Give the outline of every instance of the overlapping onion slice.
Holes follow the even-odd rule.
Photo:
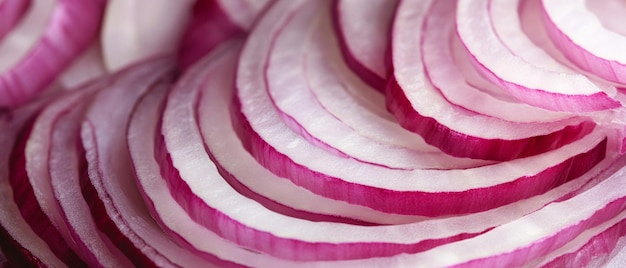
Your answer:
[[[23,218],[20,210],[14,200],[14,194],[9,179],[11,150],[15,145],[23,129],[39,110],[44,103],[39,101],[14,110],[9,114],[4,113],[0,119],[0,145],[6,149],[0,150],[0,192],[4,198],[0,198],[0,245],[12,264],[17,266],[17,263],[30,263],[40,266],[47,266],[64,267],[63,262],[50,250],[45,241],[38,236],[30,227],[27,221]]]
[[[619,167],[622,158],[615,167],[619,170],[594,187],[569,199],[550,204],[539,210],[497,227],[478,236],[440,246],[431,250],[414,254],[407,254],[386,258],[377,258],[362,260],[335,262],[331,265],[391,267],[409,267],[417,263],[426,267],[491,267],[495,266],[516,267],[539,262],[543,260],[549,260],[556,255],[572,261],[568,266],[578,261],[582,264],[587,263],[595,257],[601,258],[611,253],[612,249],[608,247],[597,250],[594,255],[590,252],[582,253],[579,259],[565,253],[569,249],[563,248],[560,256],[558,251],[583,233],[582,241],[590,233],[597,232],[605,227],[604,223],[612,224],[623,222],[626,199],[625,191],[616,191],[611,189],[622,189],[624,185],[623,175],[625,171]],[[558,265],[560,260],[555,258],[551,265]],[[557,254],[550,255],[551,251]]]
[[[190,226],[195,234],[199,234],[205,228],[243,247],[281,258],[297,260],[324,260],[366,258],[377,256],[389,256],[404,252],[417,252],[429,249],[434,246],[480,234],[494,227],[531,212],[554,200],[565,199],[590,180],[596,174],[613,161],[609,158],[585,176],[555,188],[544,195],[492,210],[463,216],[428,220],[417,223],[393,226],[360,226],[341,223],[308,221],[286,216],[266,208],[237,192],[222,176],[232,176],[236,179],[242,179],[246,176],[260,180],[257,184],[275,183],[260,175],[247,158],[233,158],[234,154],[219,155],[228,150],[235,150],[237,145],[227,138],[230,122],[228,110],[229,95],[227,86],[232,82],[230,74],[237,56],[232,50],[225,55],[211,59],[212,64],[198,66],[182,78],[169,96],[157,137],[163,134],[163,144],[157,144],[156,153],[162,173],[173,197],[189,216],[178,216],[180,211],[168,218],[167,210],[158,208],[154,202],[167,203],[169,208],[175,207],[166,199],[157,198],[163,190],[158,177],[146,178],[139,177],[143,184],[150,186],[144,194],[151,196],[148,203],[154,203],[156,216],[191,247],[202,248],[202,242],[182,230],[183,226]],[[145,154],[143,149],[130,145],[133,158]],[[236,250],[232,249],[225,252],[213,252],[225,259]],[[343,263],[301,263],[298,265],[338,265]],[[254,259],[268,261],[263,254]],[[292,202],[297,204],[298,196],[294,195]],[[276,196],[279,190],[275,189],[271,196]],[[197,87],[202,87],[201,91],[196,93]],[[203,136],[206,141],[206,149],[203,142]],[[286,11],[279,8],[277,13]],[[293,4],[284,2],[287,6]]]
[[[507,160],[536,154],[552,150],[579,138],[588,132],[593,123],[579,117],[567,118],[552,122],[516,123],[472,112],[449,103],[431,84],[423,67],[420,51],[412,48],[421,43],[421,36],[425,33],[415,29],[414,25],[423,25],[431,8],[430,2],[415,2],[407,1],[399,6],[395,21],[392,52],[394,73],[387,91],[387,105],[391,112],[395,114],[402,126],[421,135],[429,143],[454,156],[496,160]],[[448,6],[455,2],[446,2]]]
[[[454,33],[455,17],[455,6],[452,1],[433,6],[430,10],[424,23],[424,30],[421,41],[421,56],[424,62],[424,71],[427,75],[430,83],[441,92],[442,96],[451,103],[480,114],[509,121],[523,123],[548,122],[566,118],[566,114],[549,111],[530,106],[516,101],[512,101],[492,96],[489,92],[502,91],[499,87],[490,84],[472,85],[466,81],[472,77],[465,78],[463,74],[472,71],[463,69],[474,69],[470,58]],[[476,86],[484,86],[481,90]]]
[[[88,179],[86,173],[86,164],[84,158],[84,151],[79,141],[81,120],[84,110],[83,103],[78,103],[72,111],[67,112],[59,117],[51,133],[48,164],[50,180],[55,201],[54,205],[58,206],[63,222],[69,233],[71,242],[76,243],[76,252],[80,256],[87,266],[105,267],[110,266],[127,266],[132,264],[119,249],[115,247],[109,238],[101,234],[97,227],[96,220],[91,215],[88,201],[89,195],[83,191],[82,186]],[[53,215],[55,219],[59,216]]]
[[[474,60],[476,68],[494,83],[498,85],[520,100],[531,105],[551,110],[573,112],[588,112],[615,108],[620,106],[619,102],[613,99],[616,93],[616,89],[610,85],[594,81],[581,74],[575,74],[548,69],[538,66],[515,54],[517,52],[502,42],[499,36],[491,25],[488,0],[478,2],[472,1],[459,1],[456,20],[457,32],[461,41]]]
[[[354,87],[347,78],[350,74],[348,69],[340,67],[341,58],[332,58],[338,54],[329,52],[337,49],[332,36],[332,30],[327,12],[311,12],[304,16],[299,16],[290,21],[276,38],[269,54],[266,73],[267,93],[283,121],[295,132],[306,138],[310,142],[339,156],[348,157],[364,162],[396,169],[413,169],[424,168],[443,169],[467,167],[482,165],[490,162],[455,158],[439,152],[426,152],[395,144],[408,144],[416,139],[392,141],[390,145],[375,137],[386,136],[384,132],[401,131],[396,123],[394,129],[382,129],[386,126],[379,116],[374,115],[364,118],[359,114],[369,112],[363,107],[352,107],[351,111],[344,105],[333,110],[344,110],[344,114],[348,114],[343,120],[327,110],[323,103],[317,100],[316,95],[332,95],[325,97],[340,100],[331,104],[336,105],[345,101],[345,87]],[[360,124],[352,123],[350,118],[363,118]],[[361,86],[361,91],[369,90]],[[363,135],[368,132],[375,134]],[[379,107],[384,107],[382,101]],[[401,133],[393,135],[399,137]]]
[[[54,190],[52,176],[58,174],[59,167],[51,166],[59,162],[50,162],[58,149],[76,140],[80,116],[94,91],[100,89],[105,84],[101,82],[79,90],[62,97],[48,105],[40,114],[34,122],[28,135],[23,136],[24,142],[23,147],[17,149],[14,153],[15,160],[23,158],[23,164],[15,167],[11,174],[23,173],[23,176],[13,176],[12,181],[14,189],[22,189],[21,198],[26,200],[26,206],[22,208],[23,217],[28,220],[31,226],[47,243],[55,254],[68,266],[86,266],[82,259],[89,259],[90,252],[82,250],[88,247],[83,240],[76,239],[70,226],[66,223],[65,214],[58,205]],[[68,133],[63,136],[63,130]],[[66,137],[65,141],[60,137]],[[66,161],[70,158],[62,158]],[[87,262],[92,264],[96,262]]]
[[[66,68],[91,44],[98,32],[105,3],[103,0],[82,1],[68,0],[43,0],[34,1],[21,23],[10,32],[0,43],[0,56],[3,60],[0,69],[0,107],[14,107],[32,99],[40,92],[46,89],[56,78]]]
[[[265,25],[262,21],[256,31],[263,33],[249,37],[255,39],[244,49],[239,66],[237,99],[241,106],[238,124],[243,142],[258,161],[275,174],[289,179],[296,184],[322,196],[372,208],[383,212],[429,216],[449,215],[482,211],[532,196],[581,174],[567,168],[572,160],[582,171],[587,170],[604,157],[605,148],[604,134],[598,129],[578,140],[558,149],[534,156],[503,163],[468,169],[444,171],[440,170],[396,170],[381,166],[364,163],[337,155],[315,146],[286,126],[265,92],[258,89],[264,87],[265,59],[259,56],[268,53],[273,36],[279,32],[261,30],[263,26],[280,28],[282,24],[271,21]],[[285,14],[301,12],[316,12],[312,6],[291,11],[275,11]],[[291,17],[285,15],[282,22],[287,23]],[[549,174],[560,174],[558,178]]]
[[[626,58],[623,54],[623,48],[626,44],[626,37],[622,32],[614,31],[610,28],[603,26],[600,16],[608,16],[612,14],[605,11],[594,14],[584,0],[568,1],[551,1],[542,1],[542,7],[546,28],[551,39],[564,55],[582,69],[609,81],[620,84],[626,84]],[[611,5],[601,5],[605,8],[611,8]]]
[[[132,110],[138,100],[149,91],[156,91],[157,96],[169,88],[168,80],[171,79],[171,59],[160,59],[145,62],[130,69],[110,86],[97,95],[85,116],[81,131],[82,140],[88,165],[88,178],[81,182],[81,187],[99,230],[108,237],[111,241],[131,262],[135,266],[197,266],[203,263],[200,258],[182,249],[165,236],[150,217],[136,188],[129,162],[127,147],[125,141],[125,131],[116,131],[126,128]],[[117,108],[113,111],[109,110],[112,106]]]
[[[345,61],[352,69],[357,74],[372,87],[384,93],[388,70],[385,58],[387,55],[387,50],[390,30],[398,0],[370,0],[366,6],[361,1],[355,0],[340,0],[334,2],[333,11],[333,18],[335,27]],[[364,21],[370,22],[364,25]]]
[[[161,104],[165,96],[159,93],[152,93],[144,98],[137,106],[130,121],[128,131],[128,143],[130,156],[138,187],[151,214],[171,239],[182,245],[198,256],[206,260],[205,266],[211,264],[221,267],[236,267],[240,266],[261,267],[283,267],[294,266],[293,262],[282,260],[250,251],[225,240],[196,222],[187,214],[171,195],[164,179],[161,175],[160,167],[155,156],[155,138],[160,138],[160,118],[163,108]],[[196,89],[205,83],[212,84],[204,86],[220,89],[212,91],[212,94],[228,94],[230,88],[222,88],[223,84],[233,83],[228,79],[204,79],[205,72],[226,72],[232,75],[234,59],[228,59],[231,55],[222,60],[230,60],[230,66],[225,63],[211,62],[214,60],[219,61],[220,56],[214,52],[212,56],[207,57],[193,69],[189,69],[190,75],[199,80],[189,85]],[[150,138],[145,135],[154,132],[157,136]],[[220,71],[211,68],[225,67]],[[226,78],[227,76],[215,75],[219,78]],[[191,78],[187,77],[180,82],[185,81]],[[194,95],[198,93],[185,92]],[[211,74],[206,78],[212,78]],[[198,70],[202,66],[202,71]]]

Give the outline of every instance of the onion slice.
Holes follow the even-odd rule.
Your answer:
[[[271,49],[265,73],[268,93],[273,105],[282,119],[289,128],[317,146],[340,156],[353,158],[359,161],[396,169],[444,169],[482,165],[486,162],[454,158],[440,152],[424,152],[383,143],[367,137],[361,132],[376,132],[367,128],[380,127],[374,123],[361,126],[350,126],[330,113],[316,99],[313,87],[318,92],[322,91],[337,92],[349,85],[341,79],[347,75],[333,67],[327,51],[333,50],[336,43],[332,42],[332,27],[327,13],[323,12],[310,13],[293,18],[280,32]],[[362,113],[362,110],[351,110],[352,114]],[[395,144],[408,142],[394,141]]]
[[[34,47],[14,66],[0,74],[0,107],[13,107],[27,102],[49,86],[60,73],[91,44],[100,26],[100,21],[104,7],[105,1],[101,0],[86,1],[79,4],[72,0],[59,0],[43,34]],[[33,8],[37,10],[41,9],[45,11],[46,7]],[[33,18],[38,21],[42,18]]]
[[[458,4],[456,21],[457,31],[461,41],[474,60],[476,68],[494,83],[500,86],[521,101],[537,107],[556,111],[577,112],[590,112],[621,107],[620,103],[612,98],[616,96],[616,89],[609,85],[589,80],[586,76],[579,74],[565,73],[542,68],[527,62],[504,45],[491,25],[489,13],[489,0],[473,1],[460,0]]]
[[[22,216],[18,207],[13,198],[13,192],[9,180],[9,165],[11,149],[0,150],[0,192],[4,198],[0,198],[0,245],[7,256],[13,263],[32,263],[38,266],[61,267],[67,267],[50,249],[46,243],[31,229],[29,225]],[[27,123],[38,111],[43,103],[37,102],[12,111],[10,115],[6,114],[0,118],[0,145],[4,148],[12,148],[17,140],[22,129]]]
[[[424,70],[433,86],[439,90],[446,100],[454,104],[483,115],[502,119],[507,121],[525,123],[556,121],[567,117],[569,115],[562,113],[557,113],[534,107],[518,101],[503,100],[474,87],[467,83],[461,68],[469,68],[455,62],[454,54],[462,55],[460,60],[470,59],[462,45],[455,46],[458,42],[454,30],[455,6],[450,3],[433,5],[424,23],[424,30],[422,38],[421,51],[424,64]],[[488,85],[490,90],[496,86]],[[502,89],[496,87],[493,91]]]
[[[423,61],[419,50],[412,48],[421,43],[421,37],[424,33],[415,29],[414,25],[423,25],[431,8],[430,2],[413,3],[409,1],[400,5],[395,21],[392,52],[393,64],[395,71],[387,90],[387,107],[397,117],[400,124],[409,130],[419,134],[430,144],[453,156],[495,160],[508,160],[533,155],[552,150],[579,138],[586,133],[593,124],[586,119],[573,117],[551,122],[541,122],[525,124],[512,122],[475,113],[449,103],[431,84],[423,67]],[[446,2],[446,5],[454,4]]]
[[[85,172],[86,166],[83,154],[83,149],[79,141],[80,122],[86,107],[80,107],[85,103],[77,104],[76,108],[64,114],[56,120],[51,136],[48,162],[50,178],[56,204],[60,209],[65,223],[68,227],[71,238],[77,245],[77,252],[88,265],[99,267],[115,266],[119,267],[131,265],[130,261],[116,248],[110,240],[99,232],[93,218],[90,213],[86,195],[81,188],[81,182],[87,180]]]
[[[156,59],[133,66],[121,74],[112,85],[98,94],[86,114],[81,129],[81,139],[83,143],[88,167],[89,180],[81,182],[82,191],[91,208],[91,212],[101,232],[107,235],[111,240],[131,261],[135,266],[174,265],[181,265],[187,260],[191,261],[192,256],[180,256],[181,251],[156,228],[151,218],[147,216],[147,212],[133,182],[125,140],[125,131],[114,131],[126,127],[131,112],[137,101],[150,90],[164,90],[169,86],[167,81],[171,76],[171,59]],[[116,107],[115,111],[109,110],[112,105]]]
[[[578,172],[561,174],[572,161],[582,164],[580,171],[587,170],[604,157],[605,147],[604,136],[599,129],[561,148],[531,157],[476,168],[453,170],[398,170],[366,163],[336,155],[314,145],[287,127],[263,90],[258,89],[265,87],[265,59],[258,55],[267,55],[272,43],[273,36],[279,33],[283,23],[289,23],[289,12],[318,12],[308,5],[285,12],[280,24],[269,20],[261,22],[242,53],[237,78],[237,100],[239,106],[234,106],[238,130],[245,146],[258,161],[275,174],[315,193],[326,197],[372,208],[383,212],[412,215],[433,216],[451,215],[481,211],[502,205],[543,192],[552,187],[582,174]],[[557,179],[556,174],[566,175]]]
[[[63,118],[71,117],[77,122],[85,106],[89,101],[94,91],[99,89],[104,85],[100,82],[78,90],[63,96],[51,103],[42,111],[33,124],[24,152],[26,178],[22,178],[22,183],[28,183],[30,188],[34,190],[30,206],[38,206],[37,209],[41,215],[31,226],[36,230],[43,228],[41,236],[48,242],[52,250],[69,266],[84,266],[83,261],[76,256],[74,251],[83,259],[87,259],[89,254],[82,254],[80,249],[85,247],[81,240],[74,240],[68,227],[63,213],[58,206],[51,181],[49,161],[51,153],[53,133],[59,121],[68,120]],[[53,225],[47,227],[46,223]],[[31,209],[29,213],[36,211]]]
[[[566,1],[551,0],[542,2],[542,9],[546,28],[551,39],[564,55],[582,69],[609,81],[620,84],[626,84],[626,58],[622,54],[622,49],[626,44],[626,36],[618,32],[613,31],[603,26],[600,18],[589,9],[584,0]]]
[[[211,264],[221,267],[239,267],[239,265],[254,267],[284,267],[296,265],[293,263],[264,255],[259,254],[237,246],[223,239],[193,220],[174,199],[170,193],[165,180],[161,175],[159,164],[155,158],[155,139],[146,138],[146,133],[159,133],[159,123],[162,107],[158,98],[160,93],[151,93],[142,100],[136,107],[130,121],[127,134],[128,146],[137,185],[150,213],[170,238],[196,255],[207,261],[202,266]],[[212,61],[215,56],[209,56],[194,66],[201,66]],[[194,67],[188,71],[194,73]],[[194,257],[190,261],[196,262]],[[219,47],[216,51],[220,51]]]
[[[351,68],[357,74],[367,83],[375,89],[384,92],[387,75],[387,64],[385,60],[389,43],[389,38],[390,28],[398,1],[396,0],[370,0],[366,6],[361,1],[355,0],[339,0],[334,2],[333,11],[333,21],[344,59]],[[365,20],[368,24],[364,24]]]
[[[207,73],[194,73],[194,68],[183,78],[172,92],[164,112],[161,130],[157,135],[157,140],[162,133],[165,144],[158,144],[156,154],[170,192],[194,221],[239,245],[274,256],[295,260],[329,260],[389,256],[404,252],[418,252],[445,243],[473,236],[539,208],[549,200],[554,200],[573,191],[591,177],[576,180],[555,189],[548,194],[521,201],[512,205],[480,213],[395,226],[373,226],[367,227],[327,222],[314,222],[287,217],[267,209],[236,192],[224,179],[203,147],[202,138],[195,122],[199,113],[221,120],[220,125],[228,123],[227,101],[230,97],[221,86],[227,86],[231,81],[228,69],[234,67],[236,54],[219,53],[220,58],[214,59],[212,67],[203,67]],[[199,103],[189,87],[205,87],[200,94],[202,98]],[[187,218],[166,218],[173,224],[183,224]],[[231,165],[242,170],[238,172],[252,172],[237,162]],[[191,75],[201,75],[202,79],[189,81]],[[163,218],[168,213],[164,210],[159,213]],[[220,133],[210,134],[217,140]],[[598,169],[585,175],[597,174]],[[203,107],[196,112],[197,107]]]

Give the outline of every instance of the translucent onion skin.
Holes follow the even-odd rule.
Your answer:
[[[105,0],[59,0],[49,23],[43,35],[38,42],[23,59],[13,67],[0,75],[0,107],[15,107],[25,103],[34,98],[48,87],[64,69],[68,67],[95,39],[99,31],[106,2]]]

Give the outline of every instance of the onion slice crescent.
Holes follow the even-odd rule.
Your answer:
[[[458,4],[456,21],[457,31],[461,41],[474,60],[476,68],[494,83],[500,86],[521,101],[537,107],[556,111],[577,112],[590,112],[621,107],[620,103],[614,99],[616,92],[615,87],[591,80],[581,74],[566,73],[542,68],[534,65],[526,61],[507,48],[498,37],[491,24],[489,10],[489,0],[471,1],[460,0]]]
[[[69,66],[73,60],[80,56],[83,51],[87,49],[94,39],[100,26],[102,15],[106,1],[100,0],[77,1],[73,0],[59,0],[55,7],[43,34],[33,47],[29,50],[27,54],[7,70],[3,69],[0,75],[0,107],[14,107],[32,99],[49,86],[63,70]],[[41,7],[45,14],[45,7]]]
[[[543,0],[542,9],[546,28],[552,41],[566,57],[582,69],[609,81],[623,85],[626,84],[626,56],[624,56],[623,49],[626,45],[626,36],[618,32],[613,31],[603,26],[600,18],[587,7],[585,0],[562,1],[556,0]]]

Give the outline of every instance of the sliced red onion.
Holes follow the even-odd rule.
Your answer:
[[[593,123],[586,122],[581,118],[570,118],[552,122],[526,124],[514,123],[495,118],[474,113],[450,104],[429,82],[422,64],[423,60],[418,49],[412,48],[421,43],[421,28],[415,29],[414,25],[422,25],[430,8],[429,2],[409,3],[400,5],[395,21],[392,52],[395,72],[387,91],[387,106],[396,116],[402,126],[421,135],[430,144],[453,156],[495,160],[506,160],[533,155],[553,149],[577,139],[586,133]]]
[[[26,205],[31,207],[26,213],[32,214],[39,213],[39,217],[32,219],[31,225],[49,245],[53,252],[68,266],[83,266],[87,265],[80,259],[86,259],[88,254],[83,254],[80,249],[85,247],[82,241],[74,240],[65,220],[64,216],[58,205],[52,189],[49,163],[53,129],[61,117],[69,117],[65,114],[74,114],[73,118],[77,120],[80,113],[94,91],[102,87],[101,83],[85,88],[62,97],[48,105],[41,113],[33,125],[30,134],[24,137],[29,139],[24,148],[24,177],[18,179],[22,180],[21,184],[28,184],[27,186],[32,192],[32,196]]]
[[[384,92],[387,75],[387,65],[385,61],[390,35],[390,28],[398,1],[396,0],[370,0],[366,6],[361,1],[355,0],[339,0],[334,3],[333,18],[335,27],[345,61],[352,69],[356,73],[371,86],[379,91]]]
[[[242,196],[232,189],[221,177],[218,170],[202,147],[202,139],[194,121],[194,103],[188,101],[189,94],[181,90],[187,87],[187,83],[181,83],[171,94],[164,114],[162,130],[167,148],[157,148],[157,155],[171,192],[182,207],[198,222],[222,236],[246,247],[267,252],[270,249],[272,254],[283,258],[309,260],[320,258],[353,258],[357,256],[365,256],[365,252],[377,251],[381,254],[391,254],[391,250],[418,250],[438,244],[448,239],[461,239],[464,235],[454,236],[450,238],[434,239],[435,241],[417,239],[414,243],[396,245],[399,249],[393,247],[375,246],[367,250],[349,241],[363,237],[346,235],[351,227],[366,231],[371,229],[336,223],[316,223],[287,217],[270,211],[253,201]],[[208,107],[215,107],[213,115],[224,118],[228,124],[228,111],[224,101],[228,99],[218,99],[215,92],[207,99],[215,101]],[[330,224],[341,229],[335,231],[346,240],[337,253],[332,241],[320,243],[335,235],[328,235]],[[227,82],[231,78],[221,73],[229,69],[216,65],[206,81],[221,81],[218,85]],[[256,235],[237,235],[238,232],[243,232]],[[234,60],[236,54],[230,54],[230,61]],[[398,238],[407,236],[397,232]],[[312,231],[305,233],[299,232],[304,229]],[[218,87],[211,90],[217,91],[222,89]],[[318,238],[312,241],[311,235]],[[186,139],[180,139],[182,134]],[[231,62],[231,69],[235,62]],[[294,236],[299,238],[293,241]],[[314,241],[322,238],[320,242]],[[303,245],[295,247],[298,243]],[[273,236],[278,234],[279,238]]]
[[[557,60],[557,52],[550,41],[542,21],[540,6],[540,0],[513,0],[497,1],[489,0],[488,8],[492,27],[499,41],[509,50],[525,62],[533,65],[538,68],[571,75],[578,73]]]
[[[433,6],[427,15],[422,38],[421,52],[424,63],[424,70],[433,86],[439,90],[446,100],[454,104],[483,115],[503,119],[508,121],[525,123],[554,121],[565,118],[567,115],[544,110],[514,101],[505,101],[484,92],[470,85],[466,81],[460,68],[455,61],[453,54],[455,49],[465,49],[453,46],[454,42],[454,25],[455,5],[448,3]],[[458,51],[457,54],[467,53],[464,51]]]
[[[353,76],[342,61],[338,60],[341,56],[337,50],[336,46],[329,46],[325,52],[330,60],[323,64],[324,70],[332,70],[336,74],[345,74],[336,78],[332,76],[326,76],[328,81],[322,80],[319,84],[309,87],[315,99],[326,111],[364,137],[370,139],[375,142],[422,152],[441,152],[437,148],[428,144],[419,136],[401,127],[390,113],[386,110],[384,96],[378,93],[371,94],[369,87],[360,82],[358,77]],[[312,76],[316,75],[311,68],[306,68],[306,76]],[[456,161],[458,165],[461,161]]]
[[[19,208],[13,198],[13,192],[9,180],[9,165],[11,150],[17,140],[22,129],[38,110],[42,103],[39,103],[27,105],[8,114],[0,118],[0,145],[4,148],[10,149],[0,150],[0,194],[4,197],[0,199],[0,245],[7,256],[14,263],[32,263],[37,266],[60,267],[67,267],[50,249],[44,240],[41,239],[32,229],[22,216]]]
[[[13,47],[26,47],[28,52],[24,55],[16,53],[18,61],[9,61],[15,63],[8,66],[4,65],[0,70],[0,92],[3,96],[0,100],[0,107],[13,107],[24,103],[33,98],[44,89],[90,45],[95,37],[100,26],[100,21],[105,2],[104,0],[81,1],[73,0],[59,0],[54,7],[49,6],[55,2],[47,0],[35,2],[37,6],[33,6],[32,17],[33,23],[24,23],[26,28],[33,28],[37,30],[43,28],[37,23],[46,22],[46,14],[51,7],[53,12],[42,35],[37,34],[33,35],[38,38],[36,43],[31,47],[16,40],[12,43]],[[13,51],[8,51],[0,48],[2,57],[8,52],[13,55]],[[32,30],[28,29],[27,36],[33,36]],[[32,18],[25,18],[26,21]]]
[[[221,84],[209,84],[211,80],[204,78],[214,72],[213,68],[203,67],[201,73],[190,75],[200,82],[201,81],[207,85],[199,85],[187,86],[174,92],[172,96],[185,96],[186,100],[179,103],[197,103],[197,120],[209,154],[222,175],[231,186],[241,192],[247,191],[246,196],[256,200],[272,210],[277,211],[283,214],[315,221],[331,221],[348,222],[344,219],[354,219],[365,222],[383,224],[394,224],[418,221],[421,217],[390,214],[382,213],[365,207],[352,205],[347,203],[321,197],[295,185],[289,181],[278,177],[267,170],[262,166],[247,152],[238,139],[232,124],[228,123],[230,115],[216,116],[217,111],[225,112],[228,108],[228,100],[231,95],[232,81],[228,79]],[[210,66],[211,62],[206,60],[202,65]],[[224,100],[224,103],[214,101],[214,99]],[[340,219],[325,216],[332,215]],[[216,91],[215,88],[224,88]]]
[[[588,112],[615,108],[621,106],[617,101],[613,99],[616,93],[615,87],[589,80],[586,76],[579,74],[573,74],[554,71],[536,66],[526,61],[504,45],[492,27],[489,15],[489,0],[479,1],[459,1],[457,11],[456,23],[457,32],[462,42],[475,61],[476,66],[485,76],[521,101],[541,108],[558,111],[577,112]]]
[[[31,4],[31,0],[4,0],[0,2],[0,42],[4,37],[4,36],[14,28],[21,20]]]
[[[195,1],[189,0],[170,1],[166,0],[128,0],[126,1],[111,1],[107,6],[106,14],[102,31],[102,47],[104,59],[108,70],[112,72],[119,70],[129,65],[155,56],[172,55],[177,49],[184,28],[188,23],[192,6]],[[162,23],[165,17],[168,23]]]
[[[58,118],[51,136],[49,158],[48,162],[50,178],[50,182],[56,200],[69,231],[72,239],[78,246],[77,252],[89,266],[102,267],[119,267],[131,265],[130,261],[123,255],[108,238],[98,231],[95,219],[91,216],[87,197],[81,189],[81,182],[86,180],[86,164],[84,159],[82,146],[79,142],[80,120],[84,113],[84,107],[74,109]]]
[[[576,64],[580,68],[609,81],[620,84],[626,84],[626,58],[622,54],[622,49],[626,43],[626,36],[604,27],[599,17],[588,8],[585,0],[565,1],[552,0],[542,2],[545,25],[551,39],[567,58]]]
[[[83,190],[99,229],[110,238],[115,245],[126,255],[135,266],[175,266],[194,263],[192,255],[181,255],[182,250],[163,235],[149,216],[134,183],[125,142],[125,131],[118,131],[126,127],[131,112],[136,102],[151,89],[162,91],[167,89],[171,69],[170,60],[159,59],[142,63],[127,70],[108,88],[98,94],[87,113],[81,129],[81,136],[85,149],[88,165],[89,181],[81,182]],[[115,112],[109,109],[114,106]]]
[[[304,221],[278,214],[239,194],[222,179],[218,169],[202,147],[202,138],[194,121],[200,113],[221,119],[220,125],[229,124],[226,102],[230,97],[219,86],[229,84],[230,78],[226,73],[229,69],[217,64],[228,64],[227,58],[219,58],[206,77],[202,102],[196,104],[188,87],[197,87],[202,80],[187,81],[188,77],[182,79],[169,97],[161,127],[166,148],[157,148],[157,157],[171,193],[177,201],[195,221],[224,237],[242,246],[283,258],[302,260],[361,258],[392,255],[402,252],[415,252],[430,248],[446,241],[453,241],[477,234],[529,212],[558,197],[572,191],[570,184],[559,187],[544,196],[528,199],[512,205],[480,213],[457,217],[432,220],[407,225],[365,227],[336,223]],[[235,172],[250,172],[247,167],[236,162],[231,165],[240,170]],[[278,5],[276,11],[284,15],[285,9]],[[212,139],[217,139],[220,132],[215,132]],[[196,105],[203,109],[195,112]],[[171,219],[176,222],[186,219]],[[288,1],[282,5],[293,5]],[[231,60],[237,56],[230,54]],[[579,183],[583,181],[577,180],[571,183]]]
[[[51,19],[56,1],[54,0],[43,0],[41,1],[33,1],[21,20],[4,38],[0,43],[0,55],[2,59],[0,62],[0,73],[4,73],[10,70],[22,60],[29,52],[32,48],[36,46],[39,39],[45,31],[47,24]]]
[[[238,123],[244,143],[260,163],[277,175],[289,179],[296,184],[322,196],[372,208],[389,213],[435,216],[474,212],[499,206],[513,201],[504,201],[508,199],[526,198],[517,194],[523,194],[510,185],[525,185],[523,196],[535,190],[545,192],[547,184],[542,186],[535,182],[562,181],[547,174],[556,174],[571,161],[579,161],[575,155],[584,152],[588,159],[581,162],[588,168],[594,165],[604,154],[603,134],[597,133],[590,135],[565,147],[529,158],[521,159],[511,162],[470,169],[445,171],[437,170],[394,170],[379,166],[370,165],[335,155],[308,143],[305,139],[292,131],[285,125],[261,88],[265,85],[263,73],[265,68],[264,59],[258,55],[265,55],[269,49],[274,30],[257,27],[241,57],[238,75],[238,99],[241,104],[241,117]],[[294,12],[316,12],[311,6]],[[486,197],[487,193],[495,195],[485,199],[475,197],[479,196]],[[278,24],[269,20],[268,25]],[[505,192],[506,196],[495,197]],[[287,17],[290,12],[283,12]],[[354,193],[349,195],[343,194],[347,192]],[[290,19],[284,17],[285,23]],[[264,21],[257,25],[264,25]]]
[[[619,267],[606,262],[614,249],[618,250],[624,247],[618,243],[626,237],[626,212],[622,212],[613,218],[597,226],[583,232],[580,235],[564,246],[529,264],[529,266],[540,267],[563,267],[567,266],[586,267]]]
[[[342,56],[335,39],[331,36],[326,35],[326,39],[322,41],[323,53],[328,60],[320,63],[323,71],[321,77],[327,79],[315,79],[322,84],[316,84],[309,87],[315,98],[332,116],[345,123],[363,136],[378,142],[425,152],[439,152],[437,148],[427,144],[419,135],[415,135],[398,125],[395,117],[388,112],[385,106],[385,99],[383,95],[373,90],[352,73],[344,61],[340,60]],[[307,76],[317,76],[317,68],[304,68]],[[326,74],[330,70],[334,71],[332,75]]]
[[[330,42],[332,30],[329,20],[322,20],[326,23],[315,23],[326,13],[311,13],[295,17],[281,30],[272,47],[267,65],[266,78],[269,97],[283,120],[293,131],[300,134],[310,142],[340,156],[353,158],[359,161],[396,169],[413,169],[424,168],[447,169],[456,167],[482,165],[486,162],[456,159],[440,152],[426,153],[379,142],[362,135],[360,131],[340,120],[330,113],[317,101],[311,88],[318,87],[318,91],[338,92],[335,88],[344,86],[336,69],[327,64],[329,57],[326,51],[331,50],[336,44]],[[377,125],[364,125],[361,129],[373,128]],[[361,113],[361,110],[355,110],[351,113]]]
[[[169,235],[174,240],[191,251],[197,256],[190,259],[197,265],[207,265],[212,264],[222,267],[230,267],[242,265],[254,267],[281,267],[294,266],[291,262],[256,253],[239,247],[223,239],[194,221],[182,208],[171,195],[164,179],[160,174],[159,166],[155,158],[155,141],[146,137],[146,133],[157,133],[161,110],[157,94],[151,94],[138,104],[129,123],[128,134],[128,147],[137,184],[147,207],[154,218]],[[204,258],[208,263],[201,264],[195,260],[198,256]],[[190,253],[183,253],[185,256]],[[191,68],[189,72],[194,72]]]
[[[610,220],[616,216],[623,217],[623,210],[625,199],[623,191],[610,190],[622,187],[625,169],[621,168],[619,171],[592,189],[568,200],[550,204],[543,208],[511,222],[499,226],[478,236],[446,244],[427,251],[414,254],[404,254],[386,258],[372,258],[364,260],[354,260],[327,262],[324,264],[336,267],[410,267],[417,263],[426,267],[491,267],[495,266],[516,267],[530,264],[535,260],[558,250],[569,242],[575,239],[582,233]],[[590,259],[594,257],[593,252],[581,252],[580,257]]]

